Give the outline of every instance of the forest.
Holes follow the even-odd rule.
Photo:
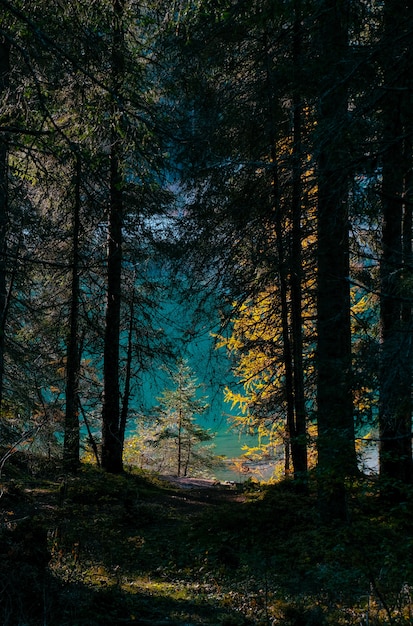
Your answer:
[[[124,624],[247,626],[413,625],[413,478],[412,453],[413,302],[413,7],[404,0],[75,0],[0,0],[0,619],[5,626]],[[213,432],[196,422],[210,402],[202,392],[213,356],[204,351],[205,371],[193,373],[188,355],[192,340],[209,335],[214,353],[228,358],[228,373],[219,380],[234,431],[255,436],[245,459],[279,462],[271,479],[224,483],[214,480]],[[158,405],[148,412],[140,404],[148,380],[159,389]],[[157,451],[157,467],[136,463],[150,451]]]

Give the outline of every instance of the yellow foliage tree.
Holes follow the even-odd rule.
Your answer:
[[[269,459],[275,463],[274,477],[278,478],[289,473],[289,455],[290,437],[286,423],[285,364],[283,360],[282,337],[280,317],[279,290],[277,286],[271,286],[240,305],[234,304],[235,315],[232,320],[232,334],[227,337],[219,335],[217,348],[225,348],[234,360],[233,372],[241,387],[225,387],[224,399],[240,412],[230,417],[232,428],[258,436],[257,446],[243,446],[245,458],[254,461]],[[357,357],[357,342],[361,340],[362,333],[371,332],[371,315],[374,310],[374,295],[368,294],[357,286],[353,286],[351,292],[352,333]],[[314,379],[315,321],[314,308],[308,299],[303,318],[305,337],[305,376],[307,387],[306,393],[310,407],[314,393]],[[367,415],[369,423],[378,401],[372,389],[362,380],[356,382],[354,390],[354,404],[356,412]],[[316,422],[309,421],[307,427],[309,462],[310,467],[316,464],[316,445],[317,427]],[[364,451],[364,439],[370,443],[371,433],[358,438],[360,454]],[[306,287],[310,294],[314,284],[309,280]]]
[[[280,318],[279,289],[276,285],[265,289],[256,296],[238,306],[234,304],[236,315],[232,321],[232,333],[229,337],[218,336],[217,348],[225,347],[233,358],[235,363],[233,372],[242,385],[242,389],[226,387],[224,391],[224,398],[233,408],[238,407],[239,413],[230,418],[233,429],[256,434],[259,441],[255,447],[244,446],[244,457],[253,460],[269,459],[275,463],[277,475],[290,473],[290,440],[286,420],[285,376],[285,363],[283,359],[283,341]],[[311,346],[308,346],[308,356],[306,364],[306,376],[309,381],[313,375]],[[304,318],[309,335],[313,325],[313,318],[310,305]]]

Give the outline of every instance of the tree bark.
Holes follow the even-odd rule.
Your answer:
[[[181,476],[182,458],[183,430],[183,426],[182,409],[180,405],[178,413],[178,425],[177,448],[178,446],[177,455],[177,476],[179,477]]]
[[[300,193],[300,187],[297,178],[301,176],[296,160],[293,164],[293,199],[296,203],[294,208],[295,230],[292,235],[295,240],[294,252],[298,255],[293,261],[286,245],[282,211],[286,210],[281,199],[278,169],[277,140],[275,107],[276,91],[271,69],[271,61],[267,44],[266,46],[268,93],[268,103],[270,124],[272,196],[272,220],[270,226],[275,231],[280,297],[282,346],[285,375],[286,422],[285,475],[290,474],[290,452],[295,479],[303,480],[307,472],[307,453],[305,412],[298,415],[298,423],[296,409],[305,408],[299,404],[303,400],[303,396],[297,397],[296,382],[299,391],[302,359],[301,291],[301,231],[300,227],[301,209],[301,197],[294,197],[294,193]],[[298,157],[296,151],[300,146],[300,118],[297,111],[294,117],[296,125],[294,132],[294,159]],[[289,312],[289,297],[294,298],[294,311]],[[297,52],[297,39],[293,43],[295,55]],[[300,355],[295,354],[300,348]],[[299,333],[295,338],[294,332]],[[297,362],[293,359],[297,355]],[[303,386],[300,392],[304,393]],[[298,272],[293,276],[294,271]]]
[[[324,0],[319,13],[321,57],[328,60],[319,98],[317,138],[318,167],[317,280],[317,404],[319,500],[321,514],[327,522],[330,518],[346,519],[347,513],[345,478],[357,471],[356,459],[351,384],[351,337],[350,314],[349,246],[348,189],[348,147],[345,136],[348,120],[347,89],[345,81],[345,64],[347,56],[347,0]]]
[[[380,391],[379,414],[380,444],[379,455],[381,476],[386,482],[385,490],[395,495],[398,491],[397,483],[408,484],[412,482],[412,443],[411,438],[412,394],[412,318],[411,293],[408,289],[411,271],[412,253],[411,241],[412,231],[412,125],[410,120],[412,101],[412,53],[399,46],[405,26],[412,22],[412,12],[403,1],[386,2],[384,14],[385,50],[391,49],[390,64],[385,57],[385,93],[382,107],[383,129],[382,206],[383,217],[382,228],[382,252],[380,268],[381,291],[380,306],[381,340],[380,363]],[[392,43],[397,39],[399,43]]]
[[[5,337],[5,319],[7,304],[6,263],[7,241],[8,211],[8,139],[6,133],[0,133],[0,410],[2,405],[3,395],[4,365]],[[0,103],[6,102],[9,88],[10,69],[10,45],[6,38],[0,36]]]
[[[293,131],[292,164],[292,228],[290,285],[293,371],[294,387],[295,437],[291,439],[291,445],[294,468],[294,476],[305,488],[307,484],[308,461],[307,454],[307,415],[305,403],[305,394],[303,352],[302,288],[303,273],[302,264],[302,233],[301,229],[302,213],[302,125],[303,105],[300,91],[301,87],[302,42],[301,9],[301,0],[295,0],[294,7],[293,52],[293,67],[294,73],[293,82]]]
[[[132,286],[132,291],[129,315],[130,315],[128,333],[125,380],[124,391],[120,416],[120,439],[122,448],[123,450],[127,422],[129,410],[129,404],[131,392],[132,365],[133,351],[133,337],[134,315],[134,292],[133,294],[134,287]]]
[[[63,461],[66,471],[76,472],[80,464],[80,440],[79,417],[79,389],[80,367],[79,324],[79,247],[80,225],[80,189],[81,167],[80,155],[76,155],[76,169],[74,178],[75,196],[72,235],[72,270],[70,304],[69,329],[67,344],[66,389],[65,395],[66,403],[64,433]]]
[[[122,456],[122,445],[120,437],[120,402],[119,369],[120,318],[121,302],[123,205],[122,140],[119,126],[122,115],[117,101],[121,96],[124,78],[124,39],[122,23],[124,8],[124,0],[113,0],[113,12],[114,18],[112,56],[112,81],[113,89],[111,119],[112,128],[111,135],[110,170],[110,200],[108,224],[107,287],[107,300],[105,322],[104,351],[104,392],[102,412],[102,469],[112,473],[119,473],[123,471]]]

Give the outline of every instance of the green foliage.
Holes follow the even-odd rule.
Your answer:
[[[180,360],[171,375],[171,387],[164,390],[158,399],[161,404],[153,409],[153,417],[146,425],[141,421],[137,422],[137,434],[126,442],[124,460],[128,463],[135,464],[167,474],[171,473],[181,476],[205,475],[219,464],[220,459],[214,455],[212,441],[214,436],[209,429],[202,428],[196,420],[209,408],[205,396],[198,396],[202,385],[198,383],[186,360]]]

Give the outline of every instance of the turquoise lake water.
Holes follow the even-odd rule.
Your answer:
[[[197,396],[204,396],[209,407],[200,420],[199,424],[217,434],[214,440],[216,453],[232,458],[242,455],[242,444],[248,441],[252,443],[253,439],[245,436],[240,437],[236,432],[230,430],[228,418],[231,413],[230,405],[224,402],[224,390],[226,386],[233,387],[236,383],[231,370],[231,363],[225,349],[216,349],[213,334],[217,332],[219,323],[218,304],[212,295],[205,302],[199,303],[205,298],[205,294],[200,293],[189,302],[182,303],[172,298],[162,304],[160,315],[164,334],[171,340],[179,356],[187,361],[200,388]],[[161,365],[157,370],[142,374],[142,378],[135,387],[135,397],[133,401],[143,413],[149,414],[151,409],[158,404],[158,398],[164,390],[174,388],[171,379]]]
[[[241,435],[232,429],[228,419],[232,412],[229,404],[224,402],[224,390],[226,386],[233,388],[237,383],[231,371],[231,362],[225,349],[216,349],[214,335],[219,329],[219,303],[213,294],[197,293],[190,299],[180,301],[177,293],[172,293],[170,299],[159,304],[156,314],[157,320],[151,323],[159,326],[176,351],[177,357],[186,359],[198,384],[202,385],[198,395],[204,396],[209,407],[199,420],[200,425],[215,434],[213,442],[216,454],[231,459],[237,459],[243,455],[243,445],[256,446],[256,438],[245,434]],[[159,404],[158,399],[163,391],[174,386],[163,366],[173,367],[173,363],[158,363],[157,368],[140,374],[139,379],[134,381],[133,397],[131,399],[131,406],[140,415],[150,415],[152,409]],[[219,478],[225,475],[230,481],[237,478],[227,468],[220,472]],[[133,421],[131,421],[130,432],[134,430]],[[168,282],[168,275],[163,279]]]

